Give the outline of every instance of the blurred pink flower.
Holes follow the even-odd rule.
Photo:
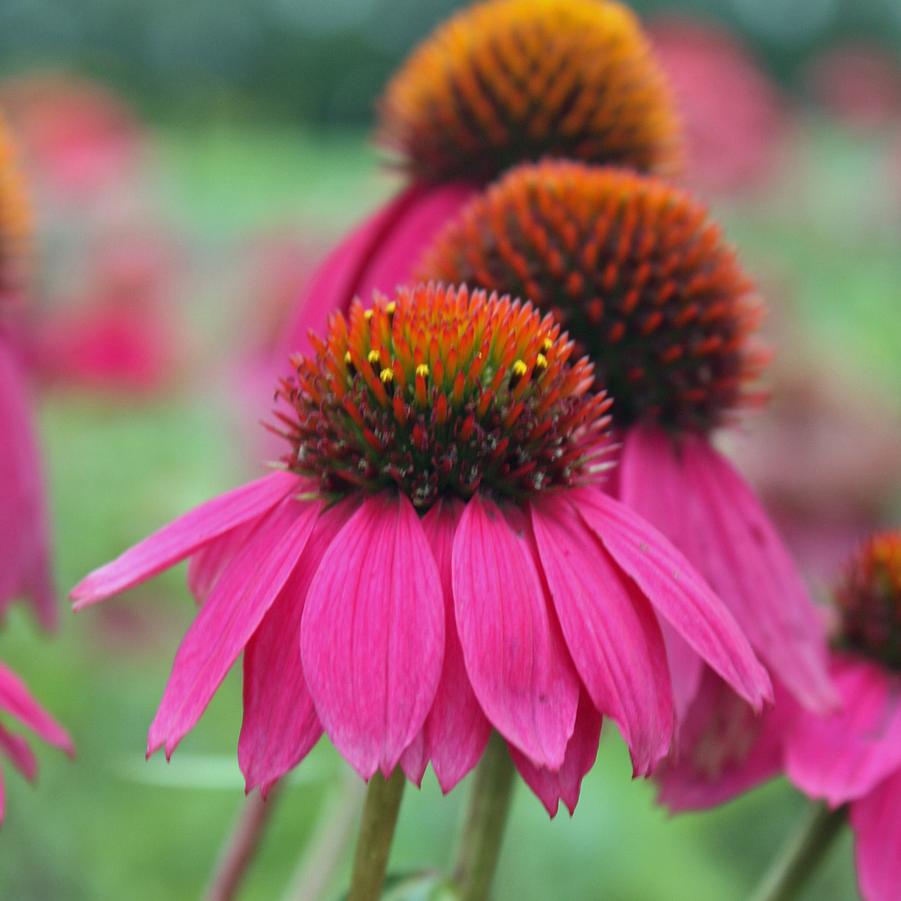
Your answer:
[[[232,664],[244,650],[244,720],[237,754],[248,785],[265,790],[306,755],[324,731],[364,779],[399,766],[418,785],[429,762],[447,792],[478,762],[492,728],[505,737],[518,770],[553,816],[561,799],[573,810],[582,778],[596,757],[602,714],[615,719],[630,746],[636,774],[645,776],[669,749],[675,718],[660,622],[665,622],[755,709],[769,696],[769,680],[728,611],[665,538],[597,486],[608,450],[605,396],[593,391],[590,363],[568,364],[573,347],[550,317],[541,318],[532,308],[477,292],[421,286],[351,308],[349,322],[335,315],[326,340],[313,339],[315,357],[293,359],[294,373],[280,385],[279,427],[292,446],[283,470],[214,499],[173,522],[84,579],[72,592],[77,610],[116,594],[189,557],[188,582],[202,607],[184,639],[148,739],[148,752],[172,751],[199,718]]]
[[[158,390],[171,380],[177,365],[180,350],[167,308],[172,282],[173,263],[168,249],[154,236],[138,234],[118,237],[104,243],[90,258],[82,295],[40,310],[34,324],[33,363],[39,377],[46,382],[146,393]]]
[[[896,53],[877,44],[860,41],[850,41],[830,48],[814,58],[808,67],[806,75],[807,87],[814,100],[829,113],[847,125],[863,128],[869,128],[895,124],[901,114],[901,64]]]
[[[68,734],[33,698],[20,678],[0,662],[0,714],[10,718],[29,729],[46,742],[74,756],[74,747]],[[5,757],[28,781],[33,781],[37,773],[37,761],[26,739],[22,736],[9,730],[0,719],[0,759]],[[0,770],[0,824],[4,818],[5,809],[2,770]]]
[[[138,164],[145,138],[136,118],[122,101],[102,86],[69,73],[36,73],[0,82],[0,105],[8,115],[12,126],[23,146],[32,174],[50,190],[75,198],[88,196],[128,177]]]
[[[661,785],[660,801],[672,810],[703,809],[723,802],[784,771],[790,781],[806,794],[835,808],[847,805],[856,839],[856,858],[861,892],[868,901],[894,901],[901,883],[901,531],[876,535],[854,556],[837,591],[837,643],[831,659],[831,673],[842,703],[835,711],[822,715],[802,708],[777,687],[776,704],[759,718],[722,683],[711,680],[680,734],[680,747],[655,774]]]
[[[652,20],[649,30],[656,53],[671,82],[684,125],[686,140],[686,178],[694,187],[715,191],[736,191],[758,185],[773,174],[787,130],[787,114],[777,88],[736,37],[714,23],[681,16],[663,16]]]
[[[25,379],[18,355],[8,336],[0,332],[0,500],[0,618],[15,599],[25,597],[31,603],[40,622],[47,628],[53,628],[57,618],[54,589],[50,563],[50,548],[39,452],[32,429]]]

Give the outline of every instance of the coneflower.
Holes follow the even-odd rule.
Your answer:
[[[822,710],[833,698],[826,671],[823,626],[788,553],[751,489],[714,447],[711,435],[741,408],[760,397],[754,383],[767,358],[753,337],[762,309],[752,285],[704,208],[688,195],[658,179],[610,167],[595,167],[573,162],[547,161],[517,168],[468,204],[435,242],[418,269],[420,276],[519,294],[552,313],[594,363],[597,376],[614,401],[611,413],[622,448],[615,489],[621,500],[657,526],[691,560],[730,609],[773,676],[805,705]],[[698,689],[703,669],[700,659],[666,629],[672,674],[680,712],[685,714]]]
[[[479,187],[514,164],[554,154],[592,162],[613,162],[645,171],[670,171],[679,160],[680,140],[673,100],[635,15],[623,5],[605,0],[492,0],[465,9],[437,28],[411,55],[392,79],[380,104],[379,139],[409,179],[406,189],[350,234],[325,261],[301,298],[284,344],[288,352],[308,349],[308,331],[321,333],[333,308],[347,311],[354,296],[369,297],[374,289],[389,292],[411,279],[412,268],[423,248]]]
[[[493,729],[502,736],[518,769],[553,814],[560,798],[573,809],[582,777],[595,759],[602,715],[615,719],[627,739],[637,774],[647,774],[671,747],[674,715],[661,623],[673,630],[755,709],[769,694],[769,680],[728,611],[668,541],[600,487],[608,461],[608,402],[586,358],[573,361],[574,346],[551,317],[510,298],[429,285],[406,289],[334,316],[325,339],[312,339],[313,353],[293,358],[291,374],[279,384],[276,429],[287,441],[284,469],[215,499],[173,522],[89,576],[72,591],[78,609],[118,593],[190,556],[188,580],[202,606],[184,640],[149,735],[148,750],[171,752],[201,714],[232,664],[244,651],[244,720],[237,753],[249,787],[269,786],[308,753],[323,731],[363,778],[392,773],[398,765],[417,784],[429,762],[447,792],[480,760]]]

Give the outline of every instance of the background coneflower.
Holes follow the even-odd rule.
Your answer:
[[[711,432],[731,418],[735,409],[760,397],[754,383],[767,357],[753,338],[762,310],[751,283],[704,208],[688,195],[655,178],[610,167],[593,167],[578,163],[549,161],[517,168],[468,204],[427,253],[419,269],[421,277],[470,282],[490,290],[519,292],[558,317],[580,349],[588,354],[614,402],[611,413],[623,442],[617,489],[621,499],[661,529],[692,561],[727,604],[774,675],[805,704],[820,708],[833,698],[825,668],[825,647],[819,617],[785,548],[752,491],[712,444]],[[679,639],[667,634],[672,673],[681,713],[686,711],[699,686],[702,666]]]
[[[773,870],[797,891],[818,863],[847,815],[855,835],[858,878],[865,901],[892,901],[901,883],[901,615],[901,531],[874,535],[851,558],[835,590],[836,628],[830,666],[842,707],[827,715],[801,709],[791,697],[778,691],[776,704],[760,721],[746,715],[743,720],[727,714],[728,692],[722,690],[708,699],[708,716],[687,753],[673,761],[658,775],[662,782],[661,801],[673,810],[703,809],[732,798],[782,771],[803,793],[826,804],[808,820],[806,842],[792,841],[794,851]],[[789,897],[773,893],[765,897]]]
[[[313,277],[286,335],[286,352],[308,349],[307,331],[322,332],[331,309],[347,310],[354,296],[370,296],[373,290],[393,291],[397,284],[409,281],[418,255],[479,186],[514,164],[553,154],[594,162],[614,162],[641,170],[670,170],[679,157],[679,130],[672,98],[635,15],[621,4],[602,0],[499,0],[466,8],[435,30],[396,72],[380,103],[379,141],[397,154],[411,182],[408,188],[344,240]]]

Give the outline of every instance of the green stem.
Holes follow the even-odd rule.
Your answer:
[[[506,743],[497,733],[493,733],[477,770],[458,854],[455,876],[455,882],[462,901],[487,901],[499,859],[505,825],[508,817],[514,781],[514,768]]]
[[[821,804],[811,806],[797,830],[790,838],[759,885],[751,901],[791,901],[797,897],[809,878],[820,864],[845,821],[845,808],[831,809]]]
[[[378,772],[370,780],[363,809],[354,862],[351,886],[347,901],[373,901],[379,897],[385,874],[406,780],[401,770],[398,766],[388,780]]]

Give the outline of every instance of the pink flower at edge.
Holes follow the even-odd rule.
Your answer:
[[[848,807],[850,825],[855,835],[858,879],[866,901],[894,901],[901,885],[901,673],[898,668],[901,652],[901,533],[884,533],[871,539],[853,558],[838,591],[840,648],[831,653],[830,672],[841,701],[839,708],[826,714],[806,710],[776,685],[776,703],[759,718],[718,679],[706,681],[682,730],[683,744],[654,775],[661,785],[660,802],[674,811],[708,808],[724,802],[782,772],[802,792],[835,808]]]
[[[573,810],[582,778],[595,760],[603,714],[615,719],[631,749],[636,775],[646,775],[669,750],[674,727],[673,704],[661,626],[665,622],[756,709],[770,696],[769,681],[729,613],[668,540],[597,486],[597,457],[606,451],[606,400],[594,391],[588,362],[568,365],[572,347],[549,316],[543,319],[530,307],[475,292],[420,286],[351,310],[350,321],[333,316],[327,341],[313,340],[315,358],[294,358],[294,374],[282,382],[279,427],[292,445],[289,467],[210,501],[175,521],[83,580],[72,592],[77,610],[116,594],[189,557],[189,581],[203,603],[178,652],[148,739],[148,754],[162,747],[168,756],[199,718],[232,664],[244,651],[244,719],[237,754],[249,788],[266,789],[306,755],[324,732],[364,779],[399,766],[418,785],[429,762],[447,792],[478,762],[492,728],[506,739],[519,770],[553,816],[560,798]]]
[[[0,499],[0,535],[4,536],[0,544],[0,617],[14,600],[25,597],[30,603],[40,623],[47,629],[53,628],[57,621],[56,599],[50,564],[50,547],[40,458],[30,419],[26,385],[19,359],[7,335],[0,333]]]
[[[74,747],[68,734],[33,698],[20,678],[0,662],[0,713],[16,721],[27,728],[44,741],[65,751],[70,756],[74,756]],[[28,742],[23,736],[11,731],[0,720],[0,760],[4,757],[29,781],[33,781],[37,773],[37,762]],[[2,771],[0,771],[0,823],[3,822],[5,810]]]

